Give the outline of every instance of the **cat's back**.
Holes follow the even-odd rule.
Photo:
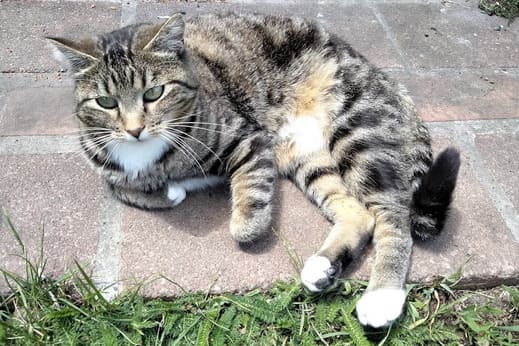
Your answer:
[[[224,14],[210,14],[198,16],[187,21],[186,26],[185,38],[186,44],[191,51],[207,60],[218,62],[222,64],[237,64],[236,69],[247,63],[253,63],[257,66],[263,60],[269,63],[271,67],[286,67],[303,51],[310,49],[321,49],[328,39],[328,35],[321,27],[310,21],[301,18],[283,17],[267,15],[239,15],[232,13]]]

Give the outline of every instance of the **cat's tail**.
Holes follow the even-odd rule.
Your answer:
[[[449,147],[439,154],[428,171],[422,178],[418,188],[414,191],[413,198],[413,205],[411,209],[411,230],[414,237],[422,240],[426,240],[439,233],[443,228],[452,198],[452,194],[455,187],[460,164],[460,153],[455,148]]]

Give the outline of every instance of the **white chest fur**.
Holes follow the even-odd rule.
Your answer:
[[[160,137],[158,138],[150,138],[144,141],[126,142],[120,142],[113,144],[111,143],[108,147],[112,159],[122,167],[126,173],[134,175],[141,171],[145,170],[158,159],[168,149],[168,144]]]

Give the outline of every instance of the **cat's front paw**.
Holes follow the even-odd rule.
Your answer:
[[[396,288],[381,288],[371,291],[367,291],[358,302],[356,308],[358,319],[364,325],[368,325],[375,328],[385,327],[390,325],[401,315],[405,300],[406,294],[404,289]]]
[[[331,286],[335,281],[341,270],[340,265],[331,263],[327,258],[323,256],[313,255],[306,261],[302,271],[301,272],[301,280],[304,286],[311,292],[319,292]]]
[[[168,186],[167,196],[169,200],[171,200],[173,206],[176,206],[180,204],[186,197],[186,190],[181,185],[174,183],[169,183]]]

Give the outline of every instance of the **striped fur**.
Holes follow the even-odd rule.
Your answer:
[[[250,242],[269,230],[276,179],[280,175],[292,180],[333,224],[329,236],[302,273],[303,283],[313,291],[328,287],[369,238],[374,237],[377,254],[367,294],[359,306],[359,316],[366,325],[388,324],[400,314],[396,303],[385,320],[370,307],[388,291],[401,298],[411,251],[411,224],[422,239],[440,230],[446,216],[459,165],[459,154],[453,149],[448,150],[428,173],[433,162],[428,131],[420,120],[407,93],[341,39],[306,20],[268,16],[241,16],[228,14],[200,16],[185,22],[179,14],[160,25],[142,24],[130,26],[91,40],[77,42],[53,38],[54,44],[69,63],[75,79],[76,111],[82,127],[81,144],[90,159],[121,201],[146,209],[169,208],[186,197],[182,181],[217,176],[229,179],[232,196],[231,234],[238,242]],[[145,91],[162,84],[165,90],[157,101],[143,102]],[[117,98],[117,108],[104,110],[95,100],[103,96]],[[122,155],[121,149],[145,141],[151,149]],[[131,137],[143,129],[146,137]]]

